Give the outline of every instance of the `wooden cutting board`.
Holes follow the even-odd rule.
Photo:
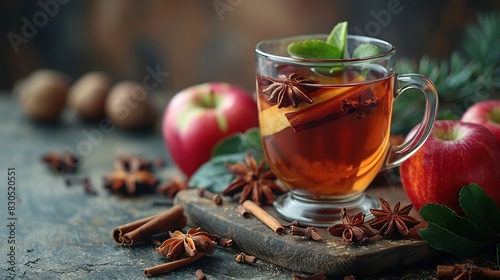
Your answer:
[[[183,207],[191,225],[220,236],[232,238],[235,244],[240,250],[257,258],[292,270],[308,273],[315,273],[323,270],[329,276],[362,275],[399,268],[436,257],[438,253],[430,248],[425,241],[419,239],[415,229],[413,229],[410,238],[402,240],[383,239],[380,235],[365,244],[360,244],[349,245],[343,242],[341,238],[332,236],[323,228],[317,228],[319,233],[324,238],[320,241],[309,241],[300,236],[293,236],[289,234],[278,235],[254,217],[246,219],[240,216],[236,210],[238,203],[228,197],[224,197],[224,203],[218,206],[208,199],[198,197],[196,190],[188,190],[180,193],[176,196],[175,203]],[[400,186],[382,186],[378,187],[370,187],[367,192],[374,197],[383,197],[392,205],[398,201],[402,201],[403,206],[407,204],[407,198]],[[286,223],[277,214],[272,207],[268,206],[266,210],[280,221]],[[414,210],[411,214],[421,220]]]

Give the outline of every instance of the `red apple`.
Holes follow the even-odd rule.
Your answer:
[[[485,101],[480,101],[474,104],[465,111],[460,121],[480,124],[487,128],[493,133],[497,140],[498,145],[500,146],[500,100],[483,100]]]
[[[500,207],[500,150],[492,133],[481,125],[456,121],[436,121],[429,137],[420,149],[400,166],[401,181],[406,194],[417,210],[427,203],[437,203],[445,205],[459,213],[463,213],[459,205],[459,191],[465,185],[476,182]],[[416,131],[415,127],[406,137],[410,137]]]
[[[177,93],[169,103],[165,111],[163,121],[163,138],[173,160],[184,174],[189,177],[204,163],[209,160],[213,148],[218,141],[232,134],[245,131],[250,128],[258,126],[258,116],[257,105],[250,92],[236,86],[220,82],[212,82],[189,87]]]

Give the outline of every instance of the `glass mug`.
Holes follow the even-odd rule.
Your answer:
[[[369,209],[379,207],[378,200],[366,195],[364,191],[380,171],[398,166],[420,148],[428,136],[434,123],[438,106],[438,97],[434,86],[428,78],[417,74],[398,75],[392,71],[395,47],[387,42],[372,37],[348,35],[347,49],[350,54],[360,44],[368,43],[376,46],[381,50],[381,54],[364,58],[330,59],[305,59],[292,57],[287,54],[287,47],[290,43],[313,39],[326,40],[327,35],[307,35],[261,41],[256,47],[256,70],[259,124],[265,156],[270,168],[278,178],[290,191],[276,199],[274,207],[283,218],[315,226],[329,226],[340,221],[340,210],[345,207],[350,215],[363,212],[368,220],[372,218]],[[414,136],[399,146],[391,146],[389,141],[393,103],[398,96],[411,87],[420,90],[425,98],[425,108],[422,122]]]

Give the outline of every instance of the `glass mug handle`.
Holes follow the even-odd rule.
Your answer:
[[[438,109],[438,97],[437,92],[431,80],[423,75],[415,74],[396,74],[396,85],[398,88],[395,94],[394,99],[395,99],[408,89],[417,89],[424,95],[425,101],[425,108],[423,118],[417,130],[410,139],[400,145],[391,147],[386,161],[382,167],[382,170],[393,168],[398,166],[417,151],[424,143],[431,131],[435,121]]]

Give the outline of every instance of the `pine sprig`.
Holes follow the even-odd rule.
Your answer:
[[[434,83],[439,95],[440,106],[438,119],[459,119],[465,110],[474,103],[481,100],[493,98],[494,93],[500,86],[500,52],[492,51],[492,47],[500,45],[500,14],[495,14],[478,16],[477,23],[469,25],[465,28],[463,41],[461,45],[461,49],[453,52],[449,59],[439,60],[433,59],[424,55],[418,63],[405,59],[397,60],[395,68],[398,73],[418,73],[429,77]],[[396,117],[393,126],[393,133],[407,133],[421,118],[422,99],[402,96],[395,104],[394,109]]]

